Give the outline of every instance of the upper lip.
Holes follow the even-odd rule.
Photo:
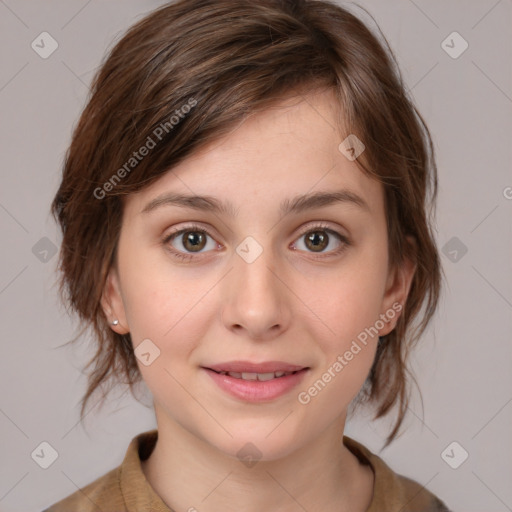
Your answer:
[[[230,361],[204,367],[219,372],[223,371],[228,372],[251,373],[268,373],[281,371],[290,372],[301,370],[308,367],[295,365],[280,361],[270,361],[259,363],[255,363],[247,361]]]

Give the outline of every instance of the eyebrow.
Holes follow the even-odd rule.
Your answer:
[[[285,199],[280,206],[280,210],[282,215],[296,214],[308,210],[328,206],[333,204],[342,203],[354,205],[369,213],[371,211],[366,201],[359,195],[349,190],[344,189],[339,191],[329,192],[318,192],[310,194],[299,195],[291,199]],[[220,214],[226,214],[233,217],[237,217],[237,211],[233,204],[229,201],[223,202],[214,197],[206,195],[201,196],[197,195],[188,195],[177,193],[167,193],[150,201],[143,209],[141,213],[148,213],[158,208],[165,206],[179,206],[200,211],[208,211]]]

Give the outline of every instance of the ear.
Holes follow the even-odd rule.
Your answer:
[[[101,303],[105,316],[110,325],[110,328],[118,334],[127,334],[129,331],[128,324],[126,319],[125,308],[121,290],[118,272],[114,265],[110,269],[106,281],[102,296]],[[111,324],[115,320],[119,321],[117,325]]]
[[[381,316],[384,315],[389,318],[389,322],[385,322],[385,326],[379,330],[379,336],[384,336],[390,333],[394,329],[405,306],[417,265],[415,261],[404,256],[404,262],[389,270],[385,294],[383,298]],[[411,245],[411,249],[412,254],[416,254],[416,242],[413,237],[407,236],[407,242]],[[394,312],[393,319],[385,313],[391,310]],[[400,308],[397,307],[400,303]]]

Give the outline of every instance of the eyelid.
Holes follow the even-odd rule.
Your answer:
[[[314,257],[318,258],[336,255],[342,251],[346,246],[351,245],[351,241],[347,235],[340,233],[329,224],[324,221],[312,221],[301,229],[298,235],[294,237],[293,244],[298,239],[310,232],[317,230],[324,230],[332,234],[338,238],[343,245],[341,248],[324,253],[320,253],[308,252]],[[162,242],[166,245],[175,237],[187,231],[195,231],[204,232],[214,240],[217,245],[219,244],[211,230],[200,224],[194,222],[180,227],[165,235]],[[202,252],[184,252],[171,248],[170,250],[176,257],[190,259],[205,254]]]
[[[318,231],[325,231],[334,236],[341,242],[341,247],[330,251],[324,252],[305,251],[308,255],[318,259],[331,257],[340,255],[347,247],[352,245],[352,242],[348,235],[341,233],[336,229],[340,228],[334,228],[329,224],[324,221],[313,221],[302,229],[300,233],[294,240],[293,245],[295,245],[296,241],[304,236],[308,233]]]
[[[325,230],[335,234],[341,238],[348,240],[348,236],[338,232],[338,229],[342,229],[340,228],[331,226],[330,224],[325,221],[312,221],[306,225],[301,231],[299,236],[302,236],[307,233],[311,231],[318,230]]]
[[[216,235],[208,228],[196,223],[190,223],[192,224],[185,225],[173,230],[167,234],[163,238],[163,243],[167,244],[175,237],[185,232],[190,231],[195,231],[204,232],[214,240],[216,244],[219,244],[216,239]],[[195,254],[193,253],[185,253],[188,254]],[[180,250],[176,252],[181,252]],[[201,254],[200,252],[196,254]]]
[[[191,222],[193,223],[182,226],[177,229],[175,229],[169,233],[164,236],[164,240],[168,240],[174,236],[186,231],[201,231],[206,233],[213,238],[216,236],[210,229],[199,224]]]

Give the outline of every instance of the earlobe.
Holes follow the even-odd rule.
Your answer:
[[[115,268],[111,267],[107,276],[101,300],[101,305],[107,320],[112,330],[119,334],[127,334],[129,330],[126,318],[124,304],[118,274]]]
[[[389,273],[383,304],[383,309],[382,314],[389,318],[389,322],[379,332],[379,336],[384,336],[390,333],[395,327],[400,316],[403,312],[410,290],[417,265],[413,259],[404,256],[404,261],[398,265]],[[406,238],[413,248],[412,254],[416,254],[416,245],[415,240],[409,236]]]

